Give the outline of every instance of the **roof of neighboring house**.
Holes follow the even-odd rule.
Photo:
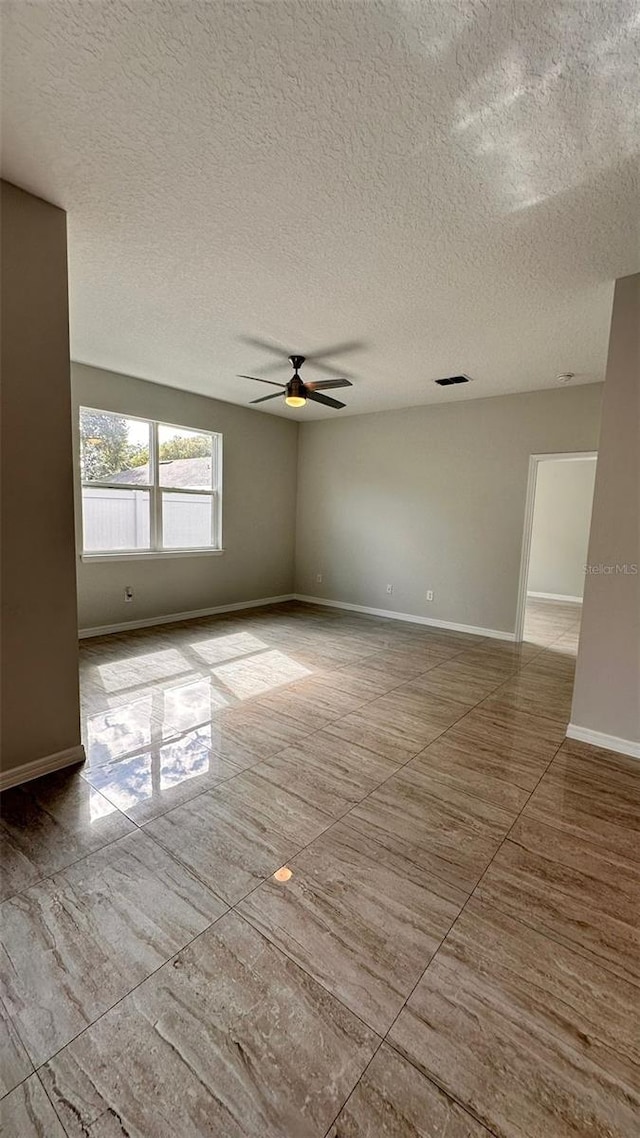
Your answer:
[[[160,485],[169,488],[211,488],[211,457],[198,457],[184,459],[160,460],[159,467]],[[109,482],[131,485],[143,485],[148,483],[147,467],[143,466],[128,469],[109,476]]]

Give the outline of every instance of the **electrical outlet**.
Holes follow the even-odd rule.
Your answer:
[[[323,580],[323,575],[321,572],[316,574],[316,579],[315,577],[316,584],[322,584]]]
[[[386,593],[390,595],[393,594],[393,588],[394,588],[393,584],[387,584],[386,589]]]
[[[124,591],[124,598],[125,602],[132,602],[133,598],[133,587],[127,586]]]
[[[434,591],[430,589],[426,593],[426,600],[429,602],[433,601],[434,597]]]

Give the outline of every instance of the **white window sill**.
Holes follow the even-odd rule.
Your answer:
[[[108,562],[173,558],[177,557],[216,556],[224,554],[225,550],[221,549],[206,548],[206,549],[164,550],[126,551],[110,552],[80,553],[81,562]]]

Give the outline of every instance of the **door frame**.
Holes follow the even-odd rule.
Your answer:
[[[514,638],[515,642],[521,642],[523,638],[531,545],[537,477],[540,464],[546,461],[575,461],[598,458],[598,451],[586,451],[584,452],[568,452],[533,454],[529,458],[528,478],[525,505],[523,535]]]

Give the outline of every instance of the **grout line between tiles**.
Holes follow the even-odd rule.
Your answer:
[[[374,793],[390,779],[422,753],[428,750],[429,746],[448,732],[453,727],[479,706],[486,699],[493,695],[500,688],[511,680],[530,663],[539,656],[542,652],[550,650],[555,640],[547,645],[540,647],[538,652],[528,658],[526,665],[521,661],[519,661],[513,672],[505,680],[501,680],[490,693],[483,695],[482,699],[471,705],[461,705],[461,714],[453,723],[448,725],[423,747],[394,769],[388,776],[369,791],[362,799],[348,807],[346,811],[338,817],[331,817],[327,826],[308,843],[299,849],[291,856],[294,857],[303,852],[319,838],[330,830],[334,825],[348,817],[351,812]],[[454,920],[429,961],[429,963],[423,971],[418,981],[404,1001],[402,1007],[385,1034],[381,1035],[377,1032],[374,1033],[379,1036],[380,1042],[370,1060],[352,1089],[340,1108],[336,1117],[337,1118],[340,1112],[355,1090],[364,1074],[368,1068],[370,1063],[377,1053],[384,1039],[388,1042],[389,1046],[393,1047],[393,1045],[388,1039],[389,1033],[392,1029],[415,989],[427,970],[435,959],[443,945],[465,908],[468,902],[474,895],[481,883],[485,875],[502,846],[508,838],[511,831],[522,814],[539,784],[553,762],[563,742],[561,742],[544,769],[535,785],[500,843],[482,875],[478,882],[465,901],[458,915]],[[246,920],[243,914],[237,913],[237,906],[247,897],[257,890],[269,878],[264,878],[244,894],[242,898],[237,901],[232,905],[226,908],[224,913],[209,924],[206,928],[202,930],[175,953],[145,977],[105,1011],[98,1017],[79,1032],[73,1039],[69,1041],[53,1055],[37,1068],[34,1067],[29,1056],[29,1061],[33,1069],[31,1073],[26,1078],[30,1077],[35,1072],[42,1086],[42,1081],[39,1075],[39,1071],[47,1064],[51,1062],[55,1055],[68,1046],[100,1019],[105,1015],[112,1011],[120,1003],[130,995],[142,984],[178,955],[183,952],[197,939],[210,929],[219,920],[230,911],[234,912],[244,920]],[[256,756],[256,763],[242,771],[238,771],[231,774],[226,778],[220,780],[213,786],[180,804],[172,809],[178,809],[180,805],[185,805],[193,801],[197,798],[214,790],[237,777],[239,775],[254,769],[263,762],[267,762],[281,754],[292,746],[296,746],[298,743],[289,743],[280,750],[269,756]],[[76,864],[102,849],[104,849],[129,835],[122,835],[109,842],[105,843],[96,850],[92,850],[64,866],[63,866],[49,874],[45,874],[41,877],[12,896],[16,896],[30,888],[39,882],[54,876],[58,873],[63,872],[72,865]],[[410,684],[428,672],[440,666],[436,664],[417,675],[417,676],[400,680],[398,684],[382,693],[377,693],[373,695],[361,705],[358,711],[365,708],[371,703],[393,693],[399,689]],[[395,648],[387,646],[376,649],[354,662],[342,665],[334,670],[340,671],[342,667],[349,667],[370,659],[379,654],[391,651],[401,651],[403,648]],[[487,638],[480,638],[475,644],[465,644],[460,647],[460,651],[442,660],[440,664],[446,664],[456,659],[461,655],[472,647],[478,647],[482,644],[486,644]],[[321,726],[300,737],[300,742],[310,738],[324,730],[328,726],[341,720],[352,713],[351,711],[335,720],[329,720]],[[136,828],[128,833],[133,834],[136,829],[141,830],[145,830],[147,823],[138,823],[123,811],[119,810],[114,803],[114,808],[125,817]],[[345,1007],[349,1014],[356,1016],[356,1018],[361,1019],[352,1009],[347,1007],[340,998],[333,993],[329,992],[330,997],[335,999]],[[169,850],[168,852],[178,861],[182,864],[187,864],[182,862],[179,856],[173,851]],[[458,1103],[461,1108],[472,1117],[476,1118],[462,1103]],[[444,1091],[444,1088],[440,1088],[445,1094],[449,1098],[453,1101],[458,1102],[448,1091]],[[178,738],[182,735],[190,733],[188,731],[184,731],[177,734],[174,738]],[[155,837],[147,832],[147,835],[152,841],[156,841]],[[217,895],[210,885],[206,885],[214,895]],[[557,639],[562,639],[565,634],[564,632],[559,635]],[[335,1118],[328,1129],[327,1134],[335,1122]],[[195,872],[188,866],[185,867],[193,874]],[[301,965],[294,961],[295,967],[302,967]],[[226,906],[229,904],[221,898],[222,903]],[[324,987],[314,976],[314,981]],[[285,951],[274,945],[272,946],[280,951]],[[374,1031],[367,1023],[366,1025],[368,1029]],[[371,753],[377,755],[379,752],[372,751]],[[406,1061],[411,1062],[405,1055],[404,1057]],[[143,753],[142,748],[136,753]],[[286,951],[284,954],[291,960]],[[132,757],[134,753],[130,753],[132,754],[125,757]],[[164,849],[162,843],[157,843]],[[55,1105],[53,1102],[52,1105],[55,1111]],[[66,1131],[64,1124],[60,1123]],[[439,1085],[432,1079],[436,1086]],[[284,689],[288,685],[282,685]],[[424,1072],[420,1072],[425,1078]],[[313,675],[308,678],[313,679]],[[22,1040],[18,1032],[18,1037]],[[164,815],[158,815],[159,818]],[[307,970],[302,968],[303,972]],[[369,747],[365,749],[371,750]],[[112,760],[116,762],[120,760]],[[194,876],[199,877],[195,873]],[[361,1022],[366,1023],[362,1019]],[[260,935],[265,935],[261,932]],[[486,1126],[486,1123],[481,1124]],[[44,1088],[46,1094],[46,1087]],[[170,811],[164,812],[169,813]]]
[[[539,785],[554,761],[563,743],[564,738],[557,747],[506,833],[496,849],[484,871],[462,906],[458,914],[443,937],[422,973],[405,999],[399,1011],[382,1039],[398,1054],[407,1062],[416,1069],[421,1076],[426,1078],[436,1086],[448,1098],[461,1108],[465,1113],[483,1126],[491,1135],[495,1133],[484,1120],[479,1119],[465,1103],[455,1097],[449,1089],[439,1084],[432,1074],[428,1075],[423,1071],[393,1043],[389,1036],[399,1017],[406,1007],[408,1002],[428,970],[436,959],[442,947],[452,932],[470,900],[475,894],[491,865],[512,831]],[[353,1088],[348,1097],[325,1134],[326,1138],[339,1115],[357,1088],[369,1065],[369,1063]],[[547,935],[537,929],[538,934]]]
[[[230,781],[249,770],[253,770],[263,762],[276,758],[291,747],[297,745],[288,743],[285,747],[269,756],[256,756],[256,763],[255,763],[241,771],[235,772],[226,777],[221,779],[212,786],[202,791],[174,807],[169,807],[169,809],[155,817],[162,817],[181,806],[194,801],[201,796],[214,790]],[[120,835],[120,838],[115,838],[94,850],[81,854],[79,857],[59,868],[54,870],[50,873],[43,874],[23,888],[13,893],[2,902],[11,900],[13,897],[21,895],[34,886],[53,877],[56,873],[61,872],[83,860],[99,849],[105,849],[127,835]],[[464,713],[456,720],[422,747],[403,763],[397,765],[396,771],[390,773],[389,778],[391,777],[410,762],[416,758],[432,744],[444,734],[462,718],[471,711],[476,709],[489,696],[485,695],[475,704],[465,707]],[[440,664],[435,664],[410,679],[404,678],[395,686],[382,693],[377,693],[367,700],[356,710],[360,711],[362,708],[366,708],[369,704],[378,700],[419,679],[427,673],[441,666]],[[138,829],[144,829],[150,822],[155,820],[155,818],[142,822],[138,822],[130,816],[127,812],[122,810],[113,803],[104,793],[93,786],[81,769],[77,773],[91,788],[94,792],[99,794],[111,804],[117,812],[121,814],[134,826]],[[478,647],[490,643],[490,638],[483,637],[478,639],[477,643],[470,644],[466,643],[460,647],[460,651],[449,657],[443,659],[442,664],[446,664],[450,661],[454,660],[471,648]],[[387,646],[377,649],[365,656],[359,658],[356,662],[342,665],[334,670],[338,671],[348,667],[356,666],[363,660],[368,660],[377,655],[391,651],[401,651],[401,648],[391,648]],[[157,741],[156,746],[168,745],[195,730],[203,724],[193,726],[166,739]],[[339,722],[353,712],[348,712],[334,720],[330,720],[321,727],[315,729],[300,737],[301,741],[309,738],[330,726]],[[116,763],[148,753],[152,747],[142,747],[134,751],[129,752],[125,755],[114,758],[111,762]],[[505,681],[501,681],[488,695],[494,695],[498,689],[511,679],[526,665],[522,664],[516,668],[514,672]],[[550,645],[540,648],[538,652],[527,661],[527,663],[536,658],[544,651],[548,650]],[[103,764],[95,768],[96,770],[105,769],[111,764]],[[247,700],[247,704],[254,704],[257,697]],[[365,746],[364,750],[370,750],[372,754],[380,754]],[[211,754],[217,755],[217,752],[212,748],[208,748]],[[152,834],[147,831],[148,835],[152,840],[157,841]],[[382,786],[388,779],[377,785]],[[178,856],[172,851],[167,851],[173,853],[174,858]],[[355,808],[351,807],[346,813]],[[288,685],[280,685],[284,688]],[[243,702],[242,707],[247,706]],[[245,748],[250,751],[249,747]],[[359,801],[356,805],[360,805]],[[357,744],[361,746],[364,744]]]
[[[239,899],[231,905],[223,898],[219,897],[219,895],[215,890],[211,888],[211,885],[204,880],[196,871],[180,858],[179,854],[165,846],[158,838],[145,829],[148,823],[144,823],[140,824],[136,822],[127,815],[122,811],[119,811],[119,808],[113,807],[120,813],[130,821],[136,830],[141,830],[147,833],[147,836],[150,840],[155,842],[163,851],[167,853],[183,866],[198,880],[204,885],[212,892],[214,896],[218,897],[222,904],[228,907],[226,911],[232,909],[236,912],[236,906],[238,905],[247,897],[262,885],[267,878],[265,878],[260,881],[243,895],[243,897]],[[385,779],[364,796],[364,798],[360,800],[356,803],[351,806],[346,810],[344,814],[340,815],[339,818],[334,818],[327,815],[329,819],[327,826],[317,834],[315,835],[313,839],[301,848],[296,850],[295,854],[292,854],[292,858],[303,852],[316,840],[322,836],[336,824],[336,822],[341,821],[357,806],[372,794],[391,778],[400,770],[415,758],[417,754],[421,754],[421,751],[417,751],[415,755],[413,755],[403,763],[398,765],[398,767],[394,771],[390,772],[386,779]],[[80,857],[69,863],[63,867],[53,871],[51,874],[44,875],[37,880],[31,883],[22,890],[11,896],[18,896],[42,881],[48,880],[53,877],[58,873],[62,873],[67,869],[90,856],[94,853],[98,852],[109,847],[119,841],[123,838],[129,836],[135,832],[135,830],[129,832],[129,835],[126,834],[112,840],[99,847],[97,850],[93,850],[86,854],[81,855]],[[217,785],[222,785],[227,782],[231,781],[239,775],[246,772],[237,772],[229,777],[229,779],[221,780],[221,783],[204,791],[190,799],[185,803],[180,805],[186,805],[192,802],[213,790],[217,789]],[[262,762],[275,757],[288,749],[293,744],[289,744],[280,751],[273,755],[268,757],[268,759],[263,758],[263,759],[258,758],[257,762],[252,767],[247,769],[253,770]],[[389,694],[399,688],[404,686],[411,681],[410,681],[405,678],[394,687],[387,692],[383,693],[384,695]],[[473,708],[465,707],[461,704],[461,708],[464,707],[458,720],[454,721],[456,723],[466,715]],[[321,728],[319,728],[300,738],[307,739],[323,730],[327,723]],[[108,1009],[107,1009],[95,1020],[91,1023],[96,1023],[104,1015],[114,1007],[121,1001],[119,1000]],[[445,734],[448,729],[455,724],[450,724],[441,732],[430,741],[430,743],[433,742],[443,734]],[[366,707],[368,703],[374,702],[378,699],[383,697],[379,694],[376,694],[366,703],[361,706]],[[216,921],[212,921],[202,932],[207,931],[207,929],[212,927],[212,925],[216,923]],[[345,718],[351,712],[348,712],[343,716],[336,720],[329,722],[339,722],[341,718]],[[136,985],[126,993],[127,995],[134,991],[140,984]],[[183,946],[179,951],[183,951],[192,942],[190,941],[187,945]],[[63,1046],[67,1046],[74,1040],[70,1040]],[[27,1054],[29,1057],[29,1062],[31,1062],[33,1068],[33,1064],[30,1057],[28,1051]],[[352,1014],[356,1014],[351,1011],[352,1009],[346,1009]],[[157,969],[153,972],[149,973],[149,976],[153,975]],[[10,1018],[15,1027],[13,1017]],[[388,649],[382,649],[379,651],[388,651]],[[39,1068],[34,1067],[34,1071],[37,1071]],[[465,650],[467,646],[461,650],[461,652]],[[175,810],[180,808],[179,806],[174,808]],[[373,754],[377,754],[377,752],[370,752]],[[421,673],[418,675],[423,675],[426,673]],[[8,898],[5,900],[10,900],[13,898]],[[368,1024],[369,1030],[375,1030],[370,1028]],[[433,669],[427,669],[428,672]],[[415,679],[419,678],[419,676],[416,676]],[[377,653],[373,653],[370,655],[374,655]],[[124,995],[121,999],[125,999]],[[168,964],[168,961],[163,962]],[[139,982],[141,983],[145,981],[144,980]],[[169,960],[173,958],[170,956]],[[328,994],[333,995],[332,992]],[[74,1039],[78,1037],[75,1035]],[[333,998],[339,999],[334,996]],[[451,660],[454,657],[450,657]],[[370,748],[364,748],[368,750]],[[426,748],[422,748],[423,751]],[[101,793],[99,790],[97,793]],[[171,811],[167,811],[168,814]],[[202,935],[200,933],[196,935]],[[146,980],[149,977],[145,977]],[[78,1033],[82,1035],[82,1032]],[[47,1060],[48,1063],[51,1060]],[[343,1004],[342,1006],[347,1007]],[[217,920],[221,918],[216,918]],[[343,1001],[338,1001],[341,1003]],[[86,1030],[86,1028],[81,1030]],[[162,967],[163,965],[158,966]],[[22,1043],[21,1036],[20,1038]],[[92,787],[92,789],[96,789]],[[460,653],[456,654],[459,655]],[[290,957],[287,958],[291,959]],[[323,985],[320,986],[324,987]]]
[[[198,938],[208,931],[232,910],[228,905],[224,912],[217,917],[159,965],[150,972],[93,1020],[82,1028],[73,1038],[69,1040],[35,1068],[35,1073],[38,1074],[42,1069],[50,1064],[58,1055],[92,1028],[130,996],[140,987],[189,948]]]
[[[449,1101],[464,1113],[469,1118],[476,1124],[479,1120],[467,1107],[442,1088],[434,1079],[427,1075],[407,1059],[404,1055],[391,1045],[385,1036],[381,1040],[372,1056],[338,1111],[324,1135],[324,1138],[328,1138],[334,1125],[360,1085],[373,1061],[383,1045],[390,1047],[400,1058],[414,1068],[420,1076],[430,1083]],[[499,1138],[498,1133],[485,1123],[481,1123],[486,1132],[494,1138]]]
[[[9,1021],[14,1030],[23,1049],[28,1063],[31,1069],[26,1075],[15,1084],[11,1089],[0,1096],[0,1103],[14,1090],[19,1086],[26,1082],[28,1078],[35,1074],[36,1070],[21,1034],[18,1025],[8,1009],[4,1000],[0,998],[0,1003],[4,1011],[5,1019]]]
[[[474,897],[491,866],[519,820],[526,806],[554,761],[562,745],[563,740],[555,750],[528,797],[501,841],[474,887],[414,986],[406,998],[400,1010],[384,1036],[384,1041],[424,1076],[425,1072],[389,1038],[400,1016],[406,1008],[409,1001],[430,967],[431,967],[465,911],[468,904]],[[464,1108],[474,1119],[487,1128],[486,1122],[473,1113],[469,1105],[456,1098],[454,1094],[449,1088],[445,1088],[431,1072],[427,1077],[456,1103]],[[560,943],[540,928],[534,928],[538,934],[555,943]],[[518,923],[533,928],[517,918],[511,918]],[[500,911],[499,906],[493,906]]]
[[[40,1074],[40,1070],[39,1069],[35,1071],[34,1076],[38,1081],[47,1099],[51,1105],[55,1115],[59,1122],[64,1135],[69,1138],[69,1132],[61,1117],[56,1103],[49,1094]]]
[[[227,777],[221,779],[212,786],[209,787],[181,803],[164,811],[155,817],[164,817],[174,809],[178,809],[182,806],[194,802],[199,798],[206,794],[231,781],[240,775],[254,769],[263,762],[269,761],[279,756],[291,747],[296,745],[296,743],[287,743],[282,749],[268,756],[260,756],[256,755],[256,762],[249,767],[245,768],[241,771],[234,772]],[[23,894],[29,889],[43,881],[48,880],[56,874],[76,864],[100,849],[105,849],[112,845],[126,835],[121,835],[118,837],[106,842],[95,850],[92,850],[87,853],[83,853],[77,858],[54,870],[50,873],[44,873],[30,883],[4,899],[1,904]],[[75,772],[86,782],[93,792],[98,794],[112,805],[115,811],[123,816],[136,828],[144,830],[151,822],[156,820],[156,818],[147,819],[145,822],[138,822],[134,819],[125,811],[116,806],[109,797],[91,783],[81,769]],[[299,742],[307,739],[323,730],[328,726],[338,722],[352,712],[348,712],[334,720],[329,720],[320,728],[316,728],[305,734],[300,736]],[[152,747],[142,747],[135,751],[130,752],[115,759],[110,761],[115,764],[122,761],[135,758],[153,749]],[[158,741],[155,746],[161,747],[179,739],[201,726],[204,724],[200,724],[194,726],[167,739]],[[365,707],[370,703],[382,697],[378,694],[373,696],[360,706]],[[405,685],[408,681],[404,680],[384,694],[390,694],[398,688]],[[93,769],[97,770],[103,770],[109,767],[110,763],[104,763]],[[147,831],[148,837],[155,841],[158,841],[151,833]],[[219,754],[212,748],[207,748],[212,755]],[[415,677],[416,679],[426,673],[420,673],[420,676]],[[174,858],[179,856],[173,853]],[[378,752],[370,752],[374,755]],[[343,665],[347,667],[352,665]],[[248,746],[246,749],[251,750]],[[210,720],[203,722],[211,722]],[[375,655],[375,652],[370,655]],[[371,750],[365,747],[366,750]],[[412,760],[410,758],[407,762]],[[415,754],[412,758],[416,757]]]

